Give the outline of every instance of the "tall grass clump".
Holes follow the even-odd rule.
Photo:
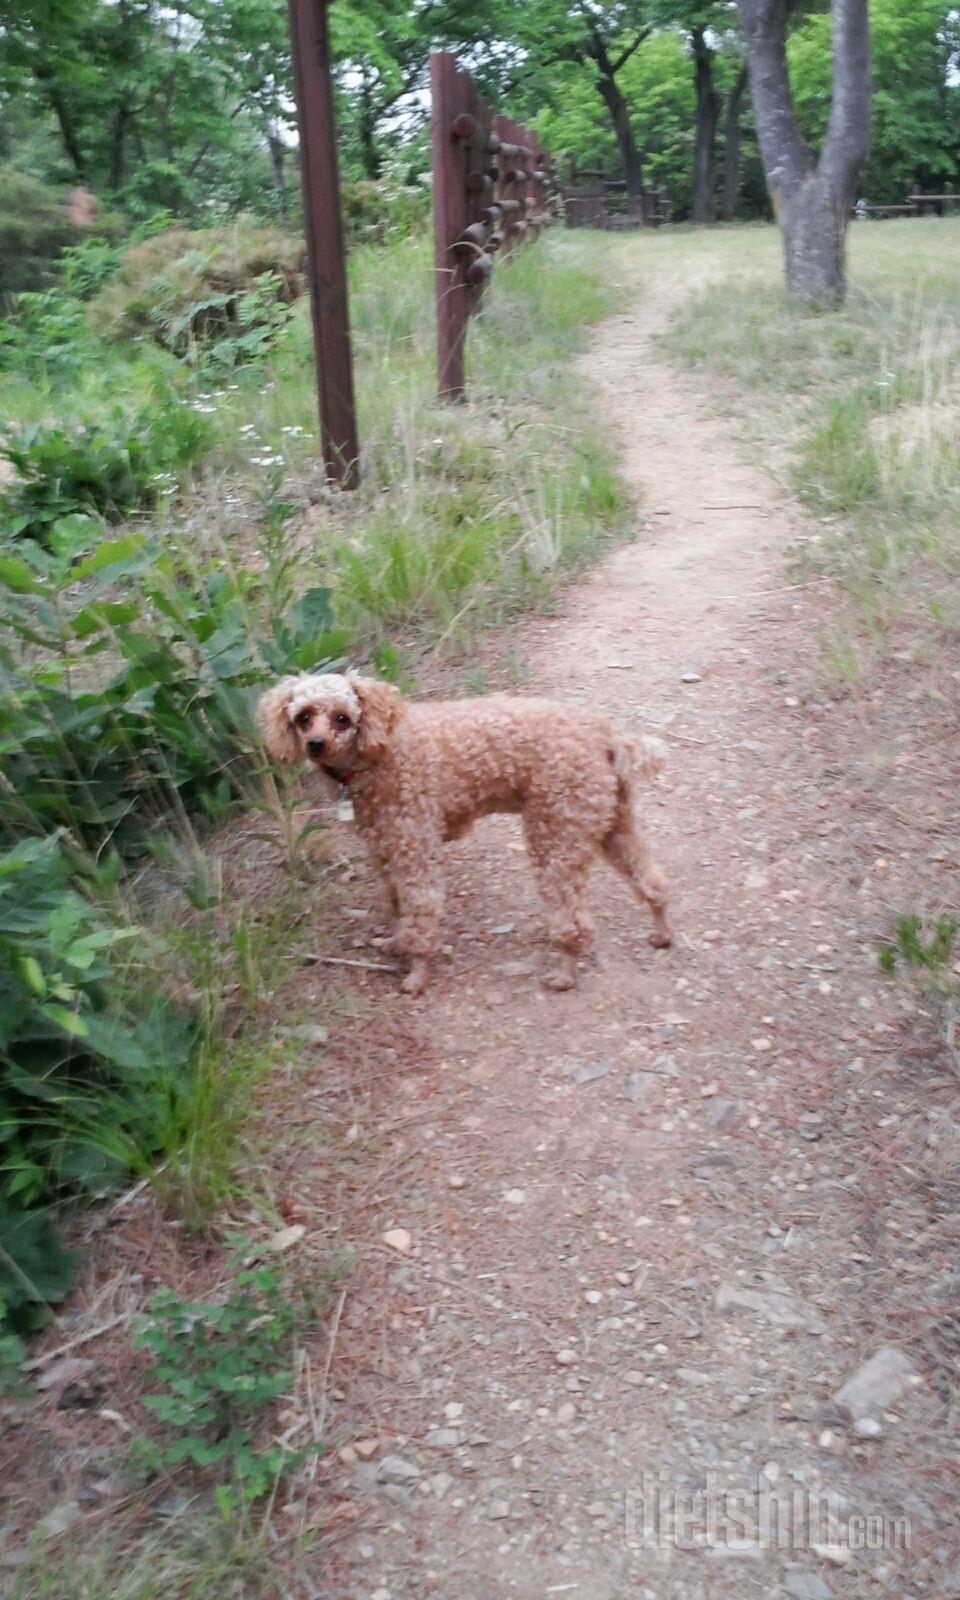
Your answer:
[[[363,649],[396,637],[461,643],[473,630],[526,604],[548,601],[558,582],[626,530],[626,503],[607,442],[584,412],[582,388],[570,366],[588,323],[610,307],[613,293],[591,246],[555,234],[500,264],[468,333],[468,399],[463,406],[437,400],[432,262],[422,237],[405,238],[387,248],[359,247],[350,260],[352,327],[362,448],[362,489],[332,514],[309,554],[333,593],[337,616]],[[237,388],[222,404],[210,469],[253,479],[263,460],[282,459],[288,474],[315,474],[317,454],[312,350],[307,309],[298,307],[290,328],[261,371],[238,375]]]

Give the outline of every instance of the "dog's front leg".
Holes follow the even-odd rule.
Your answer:
[[[416,874],[398,869],[398,863],[393,863],[392,880],[397,899],[399,916],[392,944],[396,952],[410,961],[410,969],[401,986],[405,993],[418,995],[426,985],[429,963],[437,950],[444,901],[443,880],[438,863],[428,863],[422,860],[416,864]]]

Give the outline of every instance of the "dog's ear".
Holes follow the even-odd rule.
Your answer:
[[[256,709],[256,720],[265,748],[273,760],[282,764],[294,764],[302,759],[303,754],[299,740],[287,714],[295,679],[290,677],[284,679],[261,696]]]
[[[370,761],[377,761],[385,752],[402,711],[402,697],[395,687],[379,680],[350,676],[350,684],[360,702],[361,712],[358,728],[357,750],[359,755]]]

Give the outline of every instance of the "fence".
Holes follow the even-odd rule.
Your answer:
[[[639,196],[629,196],[624,178],[606,174],[602,164],[594,168],[578,168],[571,160],[568,172],[568,185],[561,190],[565,221],[568,227],[591,227],[605,229],[659,226],[671,220],[671,203],[666,191],[656,186],[644,188]]]
[[[865,200],[859,200],[853,210],[853,215],[858,218],[882,219],[896,216],[919,217],[925,215],[925,208],[931,209],[937,214],[946,215],[950,204],[960,204],[960,193],[925,194],[917,185],[910,193],[905,203],[886,205],[873,205]]]
[[[442,52],[430,56],[431,122],[439,394],[443,397],[460,400],[464,394],[466,325],[493,273],[495,254],[506,255],[522,241],[535,239],[551,218],[552,165],[537,137],[509,119],[494,115],[477,90],[468,72],[459,68],[454,54]]]
[[[356,423],[348,306],[326,0],[289,0],[288,10],[295,93],[300,140],[300,161],[319,410],[326,476],[346,489],[356,488],[359,481],[359,448]]]

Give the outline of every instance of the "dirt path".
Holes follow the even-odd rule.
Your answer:
[[[920,1240],[939,1224],[921,1184],[903,1176],[899,1136],[925,1114],[896,1073],[901,1004],[879,978],[869,934],[870,876],[852,883],[847,843],[818,741],[823,705],[798,694],[820,609],[816,590],[790,590],[783,556],[799,525],[774,483],[742,460],[695,379],[664,367],[651,342],[690,283],[636,282],[636,305],[602,325],[583,364],[620,442],[625,473],[641,494],[649,531],[568,593],[560,617],[521,629],[533,689],[601,706],[628,726],[660,728],[670,747],[670,770],[647,804],[650,838],[673,880],[674,951],[648,950],[646,924],[614,876],[597,867],[591,895],[600,930],[599,959],[571,995],[540,991],[541,922],[514,819],[490,819],[450,851],[450,954],[425,1000],[389,999],[391,1045],[378,1083],[358,1063],[337,1106],[344,1138],[367,1154],[343,1180],[329,1231],[360,1250],[335,1334],[329,1413],[335,1448],[322,1470],[338,1536],[321,1592],[374,1600],[438,1593],[456,1600],[564,1595],[582,1599],[950,1594],[939,1502],[949,1423],[931,1366],[890,1398],[859,1401],[860,1433],[830,1412],[830,1396],[880,1345],[903,1342]],[[863,1549],[841,1561],[810,1548],[858,1540],[856,1516],[909,1520],[912,1550]],[[687,1500],[688,1522],[645,1540],[642,1502],[654,1488]],[[829,1495],[841,1527],[806,1527],[804,1515]],[[310,1171],[291,1171],[291,1193],[311,1205]],[[406,1257],[381,1241],[392,1228],[410,1233]],[[360,878],[356,910],[371,915],[372,889]],[[756,1516],[774,1518],[768,1538],[755,1539]]]

